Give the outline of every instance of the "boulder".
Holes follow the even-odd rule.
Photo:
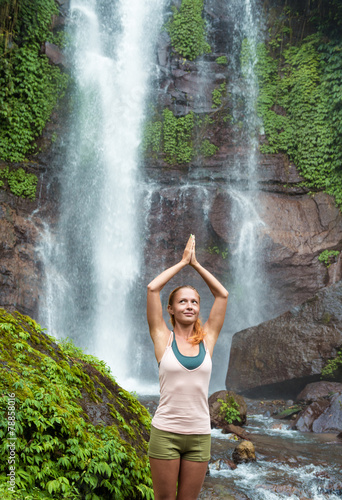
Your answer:
[[[340,433],[342,430],[342,391],[333,395],[328,399],[323,399],[313,402],[304,410],[300,413],[293,427],[295,429],[302,431],[311,431],[317,433]]]
[[[210,396],[208,401],[212,428],[219,428],[223,429],[227,433],[235,433],[232,427],[242,425],[246,423],[247,415],[247,406],[242,396],[238,395],[235,392],[222,390],[216,392]],[[219,399],[226,401],[226,399],[231,397],[235,400],[239,407],[240,419],[242,421],[236,420],[230,423],[234,425],[231,427],[229,423],[225,419],[221,412],[221,403]]]
[[[321,371],[328,359],[333,358],[342,343],[342,281],[322,290],[309,300],[276,318],[263,323],[257,326],[246,329],[234,335],[231,348],[229,366],[226,381],[226,389],[249,395],[266,397],[289,397],[294,398],[309,382],[318,381]]]
[[[329,407],[329,401],[324,400],[314,402],[301,412],[293,426],[293,428],[302,432],[308,432],[312,431],[313,424],[318,417]]]
[[[337,382],[322,381],[314,383],[308,384],[300,393],[295,400],[308,404],[319,400],[319,399],[327,397],[333,393],[342,393],[342,384]]]
[[[342,431],[342,392],[331,397],[330,401],[330,405],[324,411],[313,423],[312,427],[312,431],[316,433],[338,433]]]
[[[234,450],[232,455],[233,461],[236,464],[247,463],[256,461],[255,449],[253,444],[249,441],[242,441]]]

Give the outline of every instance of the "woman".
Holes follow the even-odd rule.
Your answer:
[[[209,382],[211,371],[211,359],[214,347],[224,322],[228,293],[215,277],[197,262],[195,252],[195,237],[191,234],[180,262],[160,274],[148,285],[147,300],[147,316],[150,332],[154,345],[156,358],[159,365],[160,390],[161,394],[158,408],[153,419],[149,448],[149,455],[151,467],[155,500],[197,500],[205,476],[210,455],[210,419],[207,399]],[[171,333],[163,318],[160,292],[169,280],[187,265],[192,266],[200,275],[208,286],[215,299],[208,319],[202,328],[199,318],[200,300],[198,292],[192,287],[186,285],[175,289],[170,295],[168,309],[173,327]]]

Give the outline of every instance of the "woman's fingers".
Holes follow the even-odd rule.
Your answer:
[[[184,251],[183,254],[182,260],[188,262],[186,263],[190,263],[191,257],[192,252],[194,244],[194,236],[192,235],[191,234],[188,240]]]
[[[193,242],[191,254],[190,263],[191,264],[193,265],[194,264],[197,262],[195,251],[195,236],[193,236]]]

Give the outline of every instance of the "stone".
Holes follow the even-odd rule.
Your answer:
[[[309,382],[318,381],[322,369],[327,361],[335,356],[342,343],[342,281],[322,290],[309,300],[276,318],[236,333],[233,337],[230,354],[230,358],[226,382],[227,389],[248,395],[258,396],[285,397],[294,399],[297,395]]]
[[[316,418],[312,425],[312,431],[316,433],[340,433],[342,430],[342,392],[331,397],[329,407],[327,407],[321,415]]]
[[[333,395],[328,399],[321,399],[312,403],[299,414],[297,419],[294,424],[293,428],[302,431],[311,431],[317,433],[341,433],[342,429],[342,391]]]
[[[294,423],[293,428],[302,432],[309,432],[313,430],[313,424],[316,419],[329,407],[329,401],[324,400],[314,402],[310,405],[304,410],[299,415],[297,419]]]
[[[247,406],[242,396],[238,395],[231,391],[220,390],[214,393],[210,396],[208,400],[211,423],[211,428],[221,428],[227,433],[233,432],[231,425],[227,423],[222,414],[220,409],[222,403],[217,400],[221,399],[226,402],[226,397],[233,397],[236,402],[239,406],[239,410],[240,416],[241,421],[236,420],[231,424],[239,426],[245,424],[247,419]]]
[[[298,395],[296,399],[298,401],[300,401],[306,404],[309,404],[320,399],[328,396],[332,393],[342,392],[342,384],[337,382],[322,381],[320,382],[312,383],[307,385]]]
[[[238,467],[237,466],[232,460],[226,459],[219,459],[212,463],[211,462],[209,469],[212,470],[212,469],[219,470],[234,470]]]
[[[231,424],[227,424],[222,430],[222,434],[233,434],[239,438],[245,440],[250,440],[250,433],[249,433],[244,429],[240,426]]]
[[[49,42],[45,42],[43,46],[43,52],[49,59],[53,64],[58,65],[66,66],[66,63],[65,58],[60,48],[54,44],[53,44]]]
[[[253,444],[249,441],[242,441],[234,450],[232,456],[234,463],[238,465],[239,464],[253,462],[257,461],[256,460],[255,449]]]

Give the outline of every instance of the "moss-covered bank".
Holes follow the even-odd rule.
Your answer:
[[[149,468],[146,453],[148,431],[150,426],[150,416],[146,409],[130,394],[117,385],[105,363],[90,355],[86,355],[69,341],[59,342],[42,331],[41,327],[31,319],[18,313],[11,314],[0,308],[0,434],[1,442],[0,465],[0,495],[2,499],[11,498],[32,500],[49,498],[94,500],[99,499],[134,499],[153,498]]]

